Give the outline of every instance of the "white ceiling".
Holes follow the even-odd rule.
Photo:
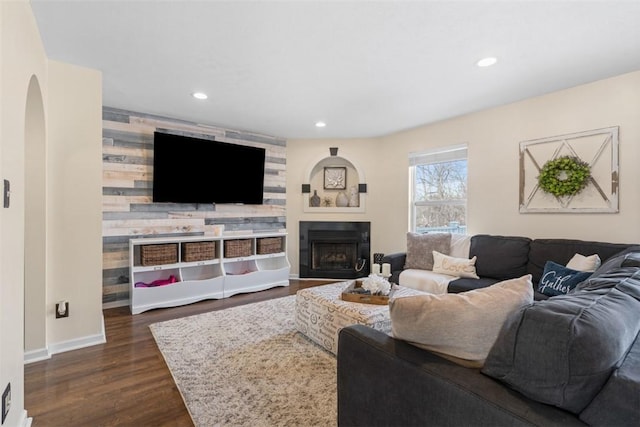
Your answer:
[[[103,75],[103,105],[287,138],[345,138],[378,136],[640,69],[640,1],[252,1],[201,1],[30,0],[49,58],[100,70]],[[485,56],[497,56],[498,64],[488,68],[477,68],[475,62]],[[209,99],[199,102],[189,95],[196,90],[208,93]],[[315,121],[326,121],[326,128],[315,128]]]

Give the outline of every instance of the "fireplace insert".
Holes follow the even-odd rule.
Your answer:
[[[337,222],[301,221],[299,232],[300,239],[299,250],[299,278],[351,279],[368,276],[370,272],[370,222]]]

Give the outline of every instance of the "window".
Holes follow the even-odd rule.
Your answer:
[[[425,152],[410,153],[409,159],[411,182],[411,231],[422,233],[429,231],[439,231],[466,234],[467,169],[467,145],[463,145]]]

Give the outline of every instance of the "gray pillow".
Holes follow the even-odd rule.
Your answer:
[[[450,251],[451,237],[451,233],[430,233],[422,234],[409,232],[407,235],[407,251],[404,269],[415,269],[432,270],[434,262],[433,255],[433,250],[449,256]]]
[[[505,383],[532,399],[559,407],[578,414],[592,401],[624,358],[640,329],[640,268],[618,268],[584,282],[584,289],[537,302],[516,312],[508,318],[486,360],[482,372]]]

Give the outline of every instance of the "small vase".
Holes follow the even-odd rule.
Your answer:
[[[358,191],[358,187],[354,186],[352,186],[350,190],[349,207],[359,207],[359,202],[360,196]]]
[[[349,199],[345,192],[340,191],[336,197],[336,206],[339,207],[347,207],[349,204]]]
[[[310,197],[310,201],[309,202],[311,207],[319,207],[321,202],[321,200],[319,196],[317,194],[317,190],[314,190],[314,192],[313,196]]]

